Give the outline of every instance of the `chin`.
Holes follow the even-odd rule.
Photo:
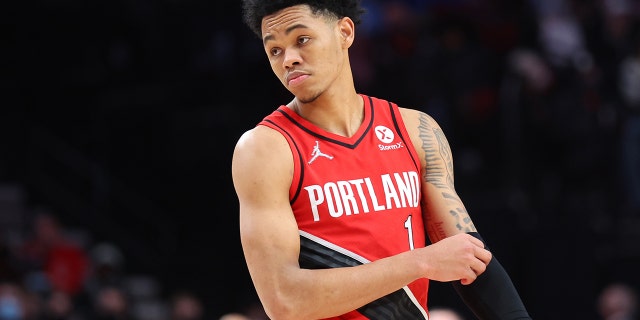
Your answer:
[[[320,95],[321,94],[302,94],[298,92],[299,93],[294,93],[294,95],[299,102],[304,103],[310,103],[315,101]]]

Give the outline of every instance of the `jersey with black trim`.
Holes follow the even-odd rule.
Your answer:
[[[281,106],[258,124],[278,130],[288,141],[294,160],[294,172],[289,196],[301,238],[300,266],[304,268],[317,269],[356,266],[417,248],[425,246],[425,230],[421,211],[420,162],[396,104],[385,100],[360,94],[364,101],[364,119],[360,127],[352,137],[345,137],[323,130],[303,118],[287,106]],[[399,290],[346,314],[331,319],[427,319],[427,305],[428,279],[419,279]]]

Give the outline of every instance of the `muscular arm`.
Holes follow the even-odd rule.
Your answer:
[[[423,113],[410,110],[404,110],[403,118],[415,126],[408,125],[409,129],[417,126],[418,130],[413,131],[412,137],[419,137],[413,140],[414,144],[421,157],[424,170],[423,175],[423,212],[428,235],[433,244],[456,234],[463,233],[470,234],[477,238],[482,240],[461,200],[455,190],[454,185],[453,162],[450,147],[444,134],[434,119]],[[486,269],[481,270],[478,274],[477,280],[472,283],[467,279],[453,282],[453,286],[463,300],[479,319],[531,319],[506,271],[494,256],[487,264]]]
[[[420,156],[423,168],[423,212],[428,235],[433,244],[451,235],[477,231],[463,203],[455,190],[454,183],[453,158],[449,144],[443,131],[434,119],[424,113],[405,109],[404,112],[410,114],[405,116],[414,144]]]

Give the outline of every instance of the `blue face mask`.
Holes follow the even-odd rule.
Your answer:
[[[15,297],[0,297],[0,320],[18,320],[22,319],[22,311],[18,301]]]

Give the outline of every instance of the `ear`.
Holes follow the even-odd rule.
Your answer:
[[[344,47],[349,48],[353,43],[355,35],[355,25],[352,19],[348,17],[344,17],[338,21],[338,28],[342,41]]]

